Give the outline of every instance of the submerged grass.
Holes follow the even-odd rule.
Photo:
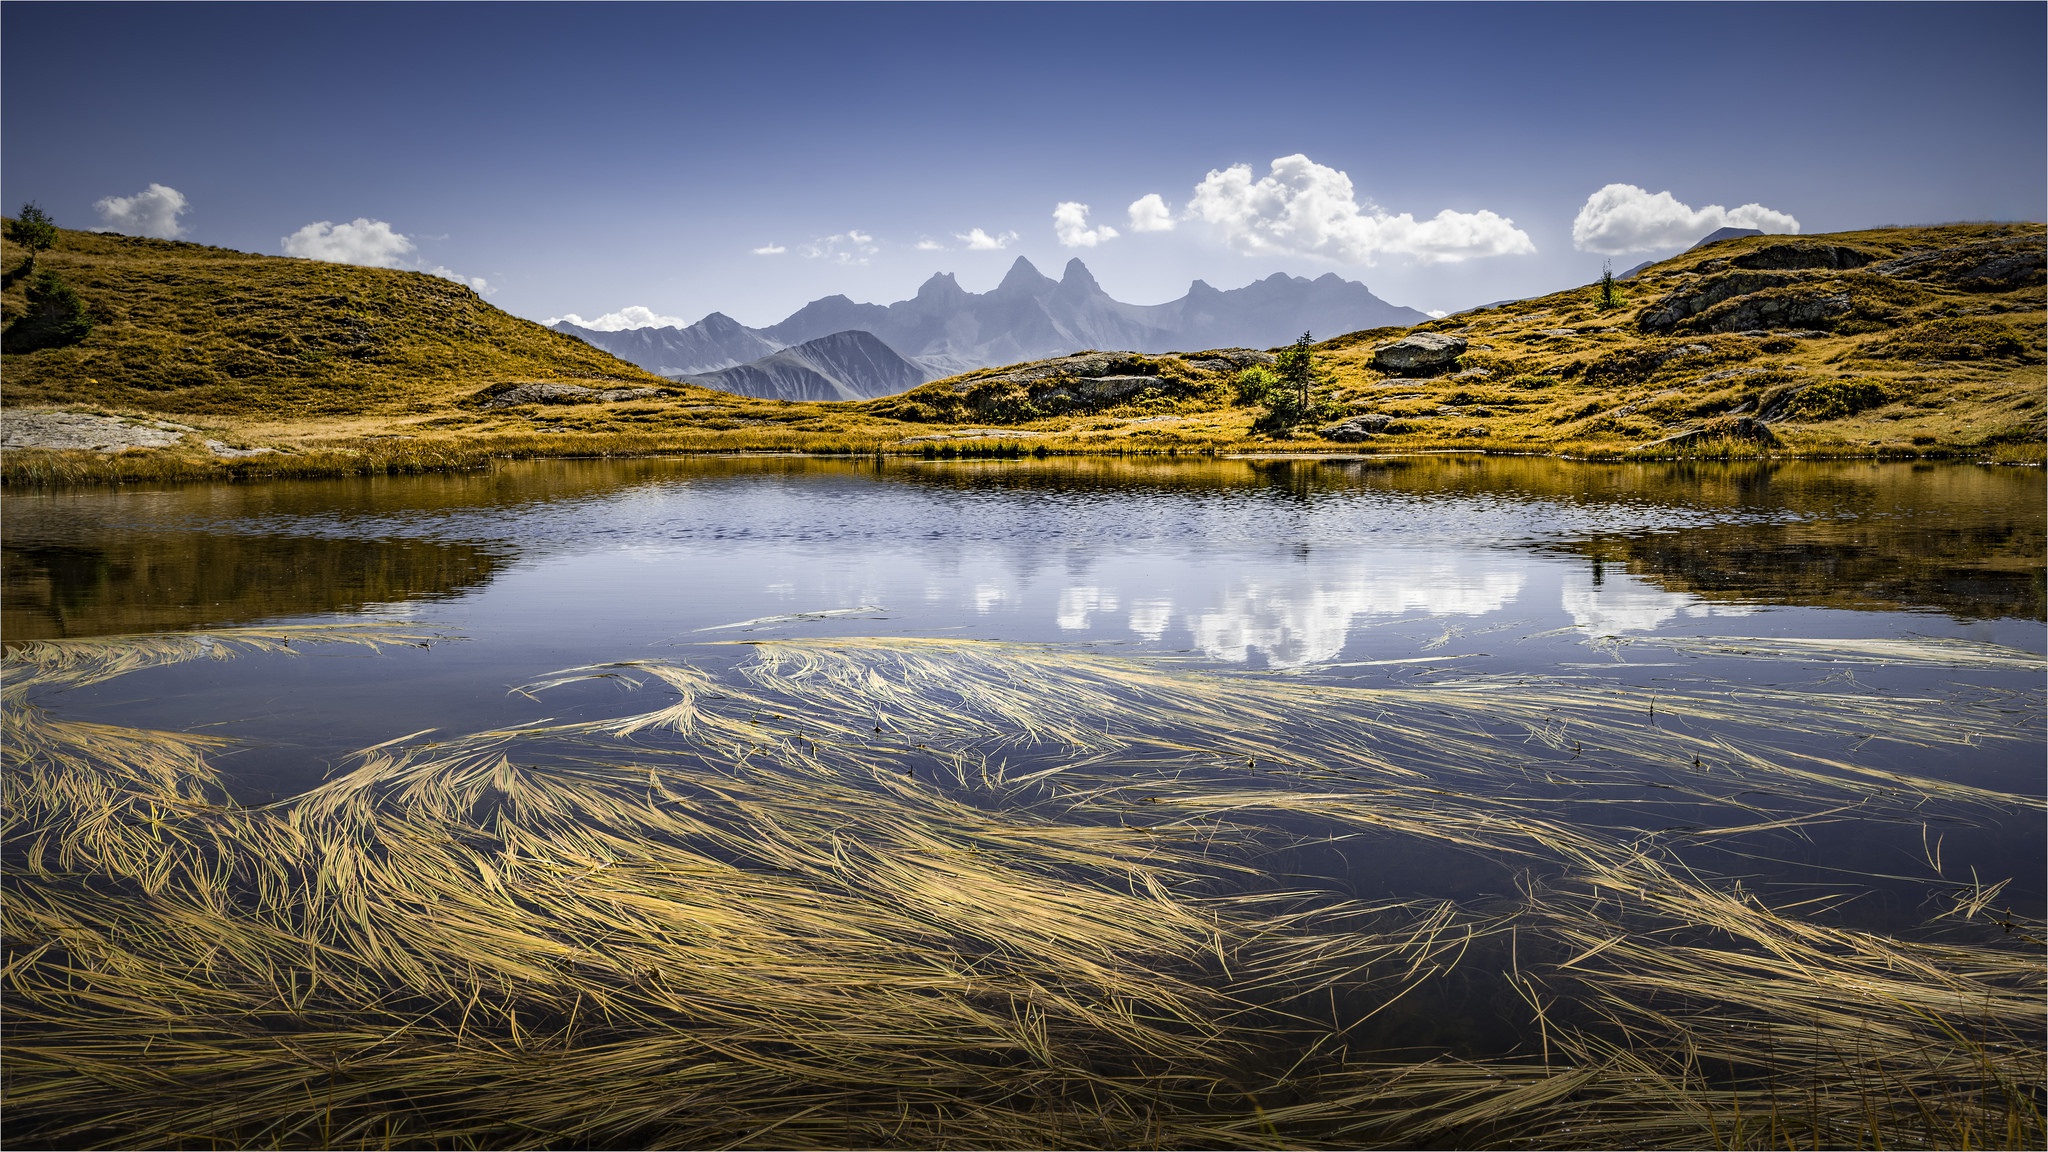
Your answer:
[[[380,744],[310,792],[264,806],[236,805],[212,764],[218,740],[68,721],[43,708],[50,692],[162,664],[319,642],[423,643],[420,629],[253,630],[22,645],[6,659],[5,1081],[10,1142],[88,1146],[934,1146],[1350,1147],[1380,1145],[2036,1147],[2043,1141],[2042,926],[2007,912],[1995,885],[1943,876],[1937,847],[1907,884],[1940,913],[1927,931],[1883,935],[1840,909],[1860,888],[1766,896],[1715,865],[1840,819],[1919,839],[1929,820],[2039,819],[2040,801],[1877,766],[1834,750],[1873,736],[1929,751],[2018,737],[2008,714],[1946,700],[1661,687],[1654,699],[1589,680],[1474,680],[1426,688],[1370,689],[1323,677],[1221,674],[1043,646],[899,639],[705,646],[706,659],[573,669],[519,689],[542,699],[605,679],[663,695],[646,711]],[[1500,877],[1492,891],[1371,899],[1301,865],[1303,850],[1368,844],[1371,861],[1466,859]],[[1433,1042],[1424,1024],[1451,1012],[1503,1019],[1505,1041]],[[2003,651],[1899,641],[1880,655],[1978,667]]]

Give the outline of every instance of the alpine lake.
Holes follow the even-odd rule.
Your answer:
[[[1918,462],[1594,463],[1451,455],[1327,458],[945,460],[787,456],[512,462],[461,474],[5,495],[4,1093],[9,1147],[2025,1147],[2048,1145],[2044,1075],[2044,670],[2048,488],[2040,469]]]

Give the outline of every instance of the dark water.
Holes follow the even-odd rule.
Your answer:
[[[1981,697],[2040,690],[2041,672],[1727,659],[1657,645],[1669,638],[1964,639],[2042,653],[2048,509],[2040,470],[1869,463],[1629,464],[1428,457],[1390,460],[928,462],[767,459],[515,463],[486,473],[5,497],[4,635],[7,642],[283,621],[400,620],[431,624],[458,638],[423,649],[331,650],[148,670],[51,702],[72,715],[239,737],[232,770],[250,798],[294,794],[358,749],[425,728],[465,732],[617,704],[573,694],[541,704],[507,690],[563,667],[654,657],[716,663],[737,658],[725,641],[767,637],[924,636],[1074,644],[1099,652],[1179,656],[1194,665],[1394,686],[1518,672],[1600,677],[1636,690],[1705,683]],[[1869,751],[1879,766],[2032,796],[2043,792],[2040,714],[2017,710],[2021,739],[1959,757]],[[1354,860],[1323,850],[1288,864],[1342,879],[1362,896],[1497,886],[1484,861]],[[1975,832],[1953,851],[2014,882],[2016,908],[2040,914],[2042,830],[2038,816]],[[1779,867],[1888,871],[1902,851],[1898,837],[1840,824],[1776,845]]]

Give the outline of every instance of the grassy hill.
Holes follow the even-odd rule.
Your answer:
[[[2043,226],[2024,224],[1889,229],[1821,236],[1740,238],[1682,254],[1624,281],[1611,308],[1594,285],[1452,316],[1416,328],[1464,337],[1468,348],[1451,368],[1428,376],[1375,369],[1373,350],[1411,330],[1383,329],[1341,336],[1316,347],[1336,416],[1373,414],[1378,431],[1363,446],[1322,440],[1323,419],[1274,436],[1253,433],[1257,410],[1236,403],[1232,381],[1254,358],[1232,351],[1161,356],[1092,354],[971,373],[873,402],[799,403],[755,400],[664,381],[577,340],[496,310],[465,286],[422,274],[257,255],[182,243],[67,231],[34,264],[66,281],[96,323],[79,342],[5,354],[0,397],[10,421],[41,408],[174,422],[184,438],[172,447],[107,454],[9,448],[0,475],[8,483],[56,483],[137,477],[310,474],[458,466],[490,456],[748,449],[921,452],[1329,450],[1495,450],[1583,454],[1957,454],[2039,461],[2045,422]],[[25,250],[0,245],[0,311],[10,325],[29,309]],[[576,392],[581,403],[516,402],[534,390],[488,399],[519,383],[567,384],[612,393],[610,400]],[[1767,442],[1732,434],[1747,417],[1771,430]],[[273,451],[224,459],[204,442]]]
[[[86,403],[171,415],[286,418],[402,416],[439,411],[491,382],[526,380],[660,386],[668,383],[589,345],[493,308],[466,286],[426,274],[257,255],[185,243],[61,230],[56,244],[36,260],[36,272],[55,271],[88,306],[95,327],[81,343],[7,356],[0,396],[8,406]],[[9,323],[27,311],[28,276],[9,275],[0,308]],[[27,254],[9,242],[0,265],[14,270]]]

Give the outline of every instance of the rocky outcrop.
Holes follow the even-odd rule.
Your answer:
[[[1632,451],[1644,453],[1670,452],[1699,446],[1718,441],[1735,441],[1767,446],[1778,444],[1778,439],[1769,427],[1756,418],[1744,416],[1714,422],[1638,446]]]
[[[1373,366],[1383,372],[1426,375],[1438,373],[1452,367],[1467,348],[1467,341],[1462,337],[1430,332],[1418,332],[1377,348],[1373,357]]]
[[[107,454],[141,448],[165,448],[178,444],[192,427],[161,421],[133,421],[119,417],[62,411],[8,409],[0,419],[0,449],[37,448],[56,450],[86,450]]]
[[[1713,277],[1702,283],[1689,284],[1669,294],[1639,317],[1638,324],[1644,332],[1667,333],[1681,323],[1727,300],[1770,288],[1780,287],[1796,282],[1796,277],[1766,272],[1736,272]]]
[[[1097,410],[1153,396],[1186,396],[1221,388],[1242,368],[1275,363],[1274,354],[1250,349],[1221,349],[1184,356],[1151,356],[1134,352],[1086,352],[1023,365],[1000,371],[971,373],[880,401],[873,411],[878,415],[922,422],[957,420],[1018,421],[1068,413]]]
[[[1729,263],[1737,268],[1749,270],[1806,270],[1817,269],[1846,270],[1864,267],[1876,259],[1872,254],[1846,246],[1815,243],[1781,243],[1762,246],[1730,258]]]
[[[594,389],[580,385],[546,382],[520,382],[494,385],[477,394],[475,400],[483,409],[497,409],[529,404],[579,404],[647,399],[663,394],[663,390],[649,387]]]
[[[1828,324],[1850,312],[1853,304],[1847,292],[1768,292],[1741,297],[1703,315],[1695,328],[1702,331],[1724,333],[1787,328],[1806,328]]]
[[[1869,270],[1883,275],[1946,285],[1969,291],[1999,292],[2048,283],[2048,250],[2038,237],[2014,236],[1953,247],[1914,252],[1871,266]]]
[[[1337,442],[1356,442],[1366,440],[1378,435],[1399,431],[1403,428],[1394,417],[1383,413],[1369,413],[1358,415],[1323,427],[1317,431],[1322,438]]]

